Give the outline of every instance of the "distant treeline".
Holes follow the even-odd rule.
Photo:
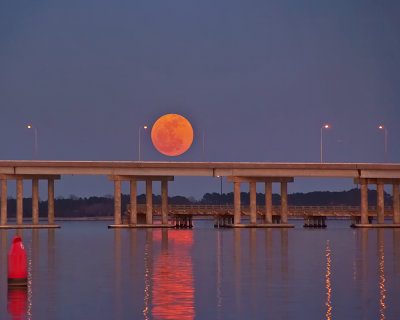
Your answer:
[[[114,208],[114,200],[111,196],[82,198],[74,196],[67,198],[59,197],[55,199],[55,213],[56,217],[85,217],[108,216],[113,216]],[[288,195],[288,201],[289,205],[307,206],[316,206],[339,205],[357,206],[360,205],[360,189],[350,189],[352,190],[337,192],[323,191],[319,191],[304,193],[294,193]],[[168,198],[169,204],[206,204],[210,205],[227,204],[233,204],[233,192],[228,193],[208,193],[204,194],[201,200],[196,200],[182,196],[174,196]],[[24,217],[31,217],[32,213],[32,205],[31,198],[23,198],[23,205]],[[8,217],[15,217],[16,207],[16,199],[8,199]],[[47,201],[39,201],[39,213],[41,217],[47,217]],[[376,190],[368,190],[369,205],[376,205]],[[241,192],[241,204],[245,205],[249,205],[250,197],[248,192]],[[258,205],[265,205],[265,195],[257,192],[256,199]],[[121,202],[124,211],[130,201],[129,195],[122,195]],[[272,199],[273,205],[280,205],[280,194],[273,194]],[[386,193],[384,193],[385,205],[392,205],[392,196]],[[146,198],[144,194],[136,196],[138,204],[146,204]],[[161,195],[153,195],[153,204],[161,204]]]

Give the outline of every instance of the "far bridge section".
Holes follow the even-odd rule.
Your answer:
[[[195,204],[191,205],[168,205],[168,214],[173,226],[180,228],[193,228],[193,217],[200,219],[214,219],[214,227],[233,227],[234,208],[233,205],[210,205]],[[348,219],[353,227],[361,222],[360,206],[343,206],[288,206],[288,214],[292,219],[304,219],[304,227],[318,228],[322,228],[326,227],[326,218]],[[145,224],[147,207],[142,203],[137,206],[138,224]],[[281,210],[280,206],[272,206],[272,223],[279,224],[281,219],[280,212]],[[256,213],[257,222],[265,224],[265,211],[264,206],[257,206]],[[368,206],[368,219],[369,223],[377,219],[377,206]],[[249,219],[251,210],[250,205],[240,207],[241,218]],[[161,221],[162,209],[161,205],[153,205],[153,217]],[[385,217],[389,218],[393,218],[393,207],[387,205],[384,209]],[[129,224],[130,208],[129,204],[122,218],[124,224]]]

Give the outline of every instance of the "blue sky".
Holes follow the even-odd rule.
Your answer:
[[[320,155],[320,127],[327,122],[332,128],[324,132],[324,159],[328,162],[382,162],[384,158],[384,136],[376,127],[382,122],[389,129],[389,162],[399,162],[400,76],[400,4],[395,1],[266,1],[222,0],[206,1],[178,0],[144,1],[21,1],[0,1],[0,131],[1,159],[33,159],[33,134],[24,128],[27,123],[35,124],[39,133],[39,158],[45,160],[138,160],[138,128],[145,124],[150,126],[165,113],[177,113],[187,117],[194,127],[194,141],[190,150],[182,156],[170,158],[155,151],[148,133],[142,135],[142,159],[146,160],[201,161],[201,135],[205,133],[205,156],[207,161],[241,161],[318,162]],[[99,195],[112,193],[112,185],[104,178],[64,177],[56,186],[56,194]],[[198,196],[207,191],[219,191],[219,183],[215,179],[195,178],[178,178],[170,187],[171,193]],[[299,191],[348,189],[353,186],[349,180],[302,179],[289,187],[289,192]]]

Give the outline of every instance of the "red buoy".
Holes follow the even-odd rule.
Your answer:
[[[9,252],[8,271],[8,282],[9,286],[27,286],[27,257],[25,249],[23,245],[21,237],[16,235],[13,240],[11,248]]]

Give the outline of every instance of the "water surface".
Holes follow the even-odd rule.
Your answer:
[[[293,229],[213,229],[211,221],[196,221],[193,230],[127,229],[107,229],[108,222],[75,221],[61,223],[62,228],[57,230],[23,230],[23,240],[28,256],[29,288],[25,291],[13,291],[7,289],[7,255],[15,230],[1,230],[0,279],[0,319],[230,319],[400,319],[400,229],[350,229],[348,221],[328,221],[328,229],[303,229],[299,220]]]

